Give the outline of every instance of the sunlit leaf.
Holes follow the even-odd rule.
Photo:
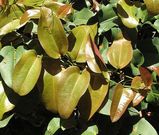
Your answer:
[[[12,87],[15,92],[22,96],[26,95],[27,94],[32,90],[36,83],[39,77],[41,70],[41,62],[42,56],[38,56],[36,55],[34,50],[29,50],[23,54],[21,58],[15,66],[13,73],[13,78]]]
[[[1,28],[0,29],[0,35],[4,35],[15,30],[20,28],[21,27],[23,26],[21,25],[20,24],[20,20],[18,19],[16,19],[8,23]]]
[[[104,71],[105,69],[104,61],[103,59],[99,52],[99,51],[95,44],[91,39],[92,38],[88,39],[85,51],[86,55],[87,63],[89,67],[93,72],[97,73],[101,73],[103,69]]]
[[[0,83],[0,100],[1,98],[0,103],[0,108],[1,106],[0,113],[0,121],[3,117],[4,113],[5,113],[13,109],[14,107],[15,106],[11,103],[10,102],[6,94],[5,93],[2,83],[1,81]]]
[[[62,6],[58,9],[57,14],[57,16],[60,18],[64,18],[69,14],[72,12],[72,5],[70,4],[66,4]]]
[[[92,125],[94,126],[90,126],[85,130],[87,131],[85,131],[80,135],[98,135],[98,131],[99,133],[98,128],[96,125]]]
[[[145,88],[145,84],[143,82],[142,78],[139,76],[135,76],[137,77],[134,77],[131,83],[131,88],[134,90],[138,91],[140,89],[144,89]]]
[[[26,23],[31,19],[35,19],[40,18],[40,10],[38,9],[30,9],[26,11],[22,16],[20,20],[20,24],[25,24]]]
[[[131,28],[135,28],[139,23],[139,18],[136,17],[137,13],[137,7],[128,0],[119,0],[118,3],[117,7],[118,13],[121,18],[121,20],[126,27]]]
[[[12,115],[11,115],[8,117],[2,120],[0,120],[0,128],[3,128],[7,126],[7,125],[14,115],[13,113]]]
[[[133,125],[133,128],[131,133],[129,134],[132,135],[150,135],[150,134],[154,135],[158,135],[156,131],[150,123],[144,118],[141,119],[136,123]]]
[[[58,89],[57,99],[58,105],[58,111],[61,117],[64,118],[69,118],[77,104],[78,104],[79,100],[81,97],[86,91],[88,87],[90,80],[90,75],[88,71],[87,70],[81,71],[80,70],[78,67],[72,66],[68,68],[61,74]]]
[[[57,89],[59,84],[58,83],[58,79],[60,78],[61,74],[61,72],[56,75],[54,75],[54,76],[50,74],[46,71],[45,70],[43,79],[44,83],[44,86],[42,96],[42,100],[47,110],[51,111],[55,113],[59,112],[58,111],[57,104]]]
[[[85,53],[86,45],[90,34],[93,40],[95,36],[97,31],[97,24],[94,25],[89,25],[91,26],[85,25],[79,26],[73,29],[72,32],[69,36],[69,40],[70,44],[69,49],[69,53],[70,57],[74,60],[76,60],[76,62],[86,62],[86,51]]]
[[[47,127],[47,130],[45,131],[45,135],[53,135],[59,128],[60,130],[60,118],[53,118],[49,123]]]
[[[132,105],[135,106],[137,106],[144,98],[146,96],[139,93],[134,92],[135,96],[133,100],[132,101]]]
[[[115,40],[108,50],[107,54],[108,60],[112,66],[118,69],[122,69],[123,68],[127,65],[128,65],[131,60],[133,56],[133,50],[131,44],[131,42],[123,38],[124,39]]]
[[[150,13],[155,15],[159,14],[158,5],[159,7],[159,1],[157,0],[144,0],[144,2],[146,5],[147,9]]]
[[[3,47],[0,52],[0,55],[3,56],[3,59],[1,63],[0,64],[0,72],[2,77],[4,81],[7,85],[8,86],[11,88],[12,86],[12,80],[13,70],[15,66],[16,62],[17,63],[24,52],[26,50],[21,46],[19,46],[16,50],[14,47],[10,46],[5,46],[7,47]]]
[[[81,99],[79,103],[78,109],[79,109],[81,116],[82,117],[87,120],[90,119],[99,108],[103,102],[106,97],[108,90],[109,82],[106,82],[106,81],[103,75],[101,74],[97,75],[99,74],[92,74],[91,77],[90,83],[88,88],[88,92],[86,92],[84,96]],[[109,80],[109,76],[107,72],[107,77]]]
[[[43,4],[45,0],[18,0],[17,3],[22,4],[26,6],[42,6],[42,4]]]
[[[110,113],[110,117],[112,122],[114,122],[118,121],[123,114],[127,108],[129,104],[132,100],[134,98],[134,94],[132,90],[128,88],[124,88],[121,84],[117,84],[115,88],[115,91],[112,99],[112,103]]]
[[[68,47],[68,43],[66,35],[63,28],[62,24],[58,18],[52,13],[51,9],[45,8],[47,7],[42,7],[41,10],[41,16],[39,20],[38,29],[38,37],[41,44],[47,54],[51,57],[56,59],[60,57],[62,55],[66,54]]]
[[[149,70],[143,67],[141,67],[139,68],[141,76],[141,77],[144,83],[147,87],[151,86],[153,81],[151,73],[148,71]]]

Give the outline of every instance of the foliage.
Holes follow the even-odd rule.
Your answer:
[[[159,103],[159,87],[158,83],[159,73],[159,18],[158,1],[143,0],[145,1],[133,0],[68,0],[0,0],[0,54],[1,58],[0,69],[1,78],[0,82],[0,131],[6,128],[13,131],[18,135],[17,131],[8,127],[15,124],[14,121],[18,120],[30,123],[34,127],[42,129],[40,133],[33,130],[26,131],[27,134],[43,134],[47,135],[56,134],[79,134],[86,135],[109,134],[113,135],[122,134],[129,134],[133,135],[140,134],[150,134],[157,135],[157,127],[147,118],[149,114],[156,113],[156,111],[147,113],[148,109],[153,106],[158,107]],[[106,124],[101,125],[101,122]],[[20,132],[21,135],[25,133]]]

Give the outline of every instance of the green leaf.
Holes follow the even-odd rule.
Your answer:
[[[118,69],[122,69],[123,68],[132,60],[133,54],[133,50],[131,44],[131,42],[123,38],[124,39],[115,40],[108,50],[107,54],[108,60],[112,66]]]
[[[144,118],[140,119],[134,126],[133,124],[133,128],[132,131],[130,135],[150,135],[150,134],[154,135],[158,135],[156,131],[148,121]]]
[[[0,107],[1,105],[0,113],[0,121],[3,117],[4,113],[5,113],[13,109],[15,106],[11,103],[10,102],[5,92],[1,81],[0,84]]]
[[[41,16],[39,20],[38,29],[38,37],[41,44],[46,53],[51,57],[56,59],[60,57],[62,56],[60,55],[65,55],[67,51],[68,47],[68,41],[63,27],[61,21],[60,23],[60,19],[55,16],[52,12],[51,9],[44,7],[42,7],[41,10]]]
[[[89,33],[90,34],[93,36],[91,37],[95,36],[96,32],[96,29],[97,25],[92,25],[92,27],[87,25],[81,25],[83,26],[79,26],[73,29],[71,34],[69,36],[69,40],[70,44],[69,53],[70,57],[77,62],[83,63],[81,62],[86,62],[86,55],[85,51],[87,42],[89,37]]]
[[[32,90],[36,83],[39,77],[41,70],[41,62],[42,56],[38,56],[36,55],[34,50],[29,50],[24,53],[21,58],[15,66],[13,73],[13,78],[12,87],[15,92],[21,96],[23,96],[27,94]]]
[[[3,128],[7,126],[9,122],[12,118],[14,115],[13,113],[12,115],[11,115],[8,117],[0,121],[0,128]]]
[[[121,20],[126,27],[131,28],[135,28],[139,23],[139,18],[137,18],[137,7],[129,1],[128,0],[124,1],[126,0],[120,0],[118,1],[117,10],[119,15],[121,19]]]
[[[78,103],[81,97],[86,91],[88,87],[90,80],[90,75],[88,71],[86,70],[80,71],[80,69],[78,67],[72,66],[68,68],[61,74],[59,83],[58,88],[57,99],[58,107],[58,111],[61,117],[66,119],[69,118],[72,113],[74,109]],[[82,86],[81,84],[82,82]]]
[[[45,135],[53,135],[59,128],[60,130],[60,118],[53,118],[49,123],[47,127],[47,130],[45,131]]]
[[[94,13],[90,10],[88,8],[84,8],[80,11],[75,13],[74,16],[74,22],[76,25],[87,24],[88,20],[93,16],[94,16]]]
[[[103,105],[101,109],[100,107],[99,113],[105,115],[110,115],[110,110],[112,102],[109,98],[108,100],[104,106]]]
[[[136,49],[134,50],[133,51],[133,55],[132,62],[135,66],[140,67],[144,62],[144,57],[142,53],[141,54],[140,50]]]
[[[80,135],[97,135],[99,131],[98,132],[98,127],[95,125],[91,126],[90,126],[85,130],[87,131],[85,131]]]
[[[134,94],[132,90],[128,88],[124,88],[120,83],[116,85],[114,94],[113,95],[111,107],[110,114],[111,121],[114,122],[118,121],[123,114],[126,110],[129,104],[132,100],[134,98]]]
[[[26,23],[31,19],[35,19],[40,18],[40,10],[38,9],[30,9],[26,11],[25,12],[22,16],[20,20],[20,24],[25,24]]]
[[[3,56],[4,59],[3,60],[0,64],[0,72],[2,77],[4,81],[7,85],[8,86],[11,88],[12,86],[12,80],[13,70],[15,66],[16,62],[17,63],[24,52],[26,50],[21,46],[19,46],[16,50],[14,47],[10,46],[5,46],[7,47],[3,47],[0,52],[0,55]]]

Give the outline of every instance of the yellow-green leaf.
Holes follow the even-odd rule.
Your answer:
[[[155,15],[159,14],[159,7],[158,9],[159,5],[159,0],[144,0],[144,2],[146,5],[147,9],[150,13]]]
[[[124,88],[121,84],[117,84],[115,88],[115,91],[113,95],[111,107],[110,114],[111,121],[114,122],[118,121],[123,114],[127,108],[129,104],[132,100],[134,98],[134,94],[132,90],[128,88]]]
[[[41,15],[39,20],[38,29],[38,37],[41,44],[46,53],[51,57],[56,59],[60,57],[62,56],[60,55],[65,55],[67,51],[68,47],[68,41],[63,27],[61,22],[59,18],[56,17],[53,13],[51,9],[44,7],[42,7],[41,10]]]
[[[0,29],[0,35],[4,35],[13,31],[17,29],[18,29],[24,25],[20,25],[20,19],[16,19],[8,23],[1,28]]]
[[[0,82],[0,108],[1,106],[0,113],[0,121],[3,117],[4,113],[5,113],[13,109],[15,106],[11,103],[10,102],[6,94],[5,93],[1,80]]]
[[[131,42],[123,38],[124,39],[115,40],[108,50],[107,55],[109,63],[114,67],[118,69],[122,69],[123,68],[127,65],[128,65],[131,60],[133,56],[133,51],[132,47]]]
[[[137,11],[137,7],[128,0],[119,0],[118,3],[117,7],[118,13],[121,19],[121,20],[126,27],[131,28],[135,28],[139,23],[139,19],[140,18],[136,17]]]
[[[37,56],[34,50],[30,50],[24,53],[23,54],[21,58],[15,66],[13,73],[13,79],[12,86],[13,90],[20,95],[23,96],[27,94],[32,90],[36,83],[39,77],[41,70],[41,62],[42,56]]]
[[[66,119],[69,118],[73,111],[77,105],[81,97],[86,91],[88,87],[90,80],[90,75],[88,71],[86,70],[80,71],[80,69],[78,67],[72,66],[68,68],[61,74],[59,83],[58,88],[57,100],[58,106],[58,111],[61,117]]]
[[[51,111],[55,113],[59,112],[58,111],[57,104],[57,91],[58,85],[62,85],[60,84],[58,84],[58,79],[60,78],[61,74],[61,72],[56,75],[52,75],[50,74],[46,71],[45,70],[43,79],[44,83],[44,87],[42,95],[42,99],[45,106],[47,110]]]
[[[93,25],[85,25],[79,26],[73,29],[70,35],[69,36],[69,40],[70,44],[69,49],[69,53],[70,57],[74,60],[76,60],[76,62],[81,62],[79,63],[86,62],[86,53],[85,51],[87,42],[89,38],[89,34],[91,37],[93,41],[94,39],[94,38],[97,32],[97,24]]]
[[[88,93],[87,91],[81,99],[79,103],[78,108],[80,112],[82,118],[87,120],[90,119],[99,108],[103,102],[106,97],[108,90],[109,82],[106,82],[106,80],[102,74],[91,74],[91,78],[90,83],[88,89]],[[109,80],[109,76],[107,72],[107,77]]]

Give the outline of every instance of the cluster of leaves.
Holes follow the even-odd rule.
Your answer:
[[[147,0],[143,2],[139,1],[121,0],[82,0],[78,1],[68,0],[0,0],[0,42],[1,48],[0,53],[1,57],[0,70],[1,75],[0,90],[0,127],[4,128],[13,117],[18,117],[32,121],[24,115],[38,113],[37,109],[45,107],[45,109],[54,114],[45,132],[45,135],[53,134],[58,131],[62,132],[69,131],[73,134],[78,133],[84,135],[91,135],[100,134],[98,127],[93,121],[96,114],[101,114],[104,116],[110,116],[111,122],[117,122],[121,117],[137,117],[138,119],[132,126],[131,134],[152,134],[157,135],[156,131],[146,119],[142,117],[142,110],[145,110],[150,103],[158,106],[159,102],[158,80],[159,72],[159,46],[159,12],[158,8],[159,2]],[[43,124],[41,120],[38,126]],[[26,105],[35,106],[31,108]],[[128,116],[124,113],[128,111]]]

